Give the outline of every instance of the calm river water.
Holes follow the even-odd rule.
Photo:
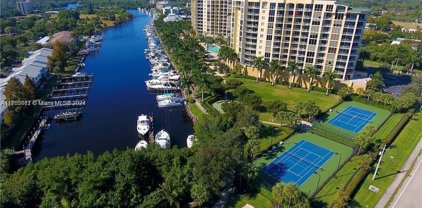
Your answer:
[[[144,49],[148,46],[144,29],[151,19],[150,17],[137,11],[129,11],[136,16],[133,20],[123,25],[105,30],[104,35],[105,39],[98,54],[88,56],[85,62],[85,72],[94,74],[94,80],[82,119],[76,122],[56,124],[52,123],[50,127],[43,137],[39,144],[37,160],[47,157],[91,151],[98,154],[108,150],[134,148],[139,139],[136,129],[137,116],[143,113],[153,113],[155,118],[155,130],[165,129],[170,132],[172,145],[186,146],[186,137],[193,132],[192,122],[183,109],[158,109],[155,99],[155,94],[147,91],[144,81],[149,79],[150,65],[144,55]]]

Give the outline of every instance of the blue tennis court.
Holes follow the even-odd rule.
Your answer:
[[[330,124],[340,128],[345,129],[352,132],[357,133],[371,121],[376,115],[376,113],[356,107],[350,106],[338,114],[332,119],[327,123],[331,123]]]
[[[292,182],[299,186],[303,184],[309,178],[332,157],[334,153],[324,148],[314,144],[305,140],[301,140],[266,166],[261,170],[265,173],[286,183]]]

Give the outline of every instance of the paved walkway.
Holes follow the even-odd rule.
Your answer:
[[[401,169],[400,173],[398,174],[397,175],[392,183],[379,201],[375,207],[377,208],[381,208],[386,207],[387,204],[391,197],[393,197],[395,191],[398,187],[403,179],[407,174],[407,171],[411,166],[417,157],[418,157],[419,153],[422,149],[422,137],[419,142],[413,151],[404,165]],[[421,198],[420,195],[419,198]]]
[[[194,98],[195,102],[195,103],[198,107],[204,114],[208,114],[207,110],[201,105],[200,101],[196,98]]]

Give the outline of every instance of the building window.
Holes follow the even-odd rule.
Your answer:
[[[315,11],[322,11],[323,9],[323,5],[319,4],[318,4],[316,5],[315,6]]]

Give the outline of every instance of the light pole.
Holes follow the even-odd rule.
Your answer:
[[[337,170],[338,172],[340,164],[341,162],[341,158],[342,160],[341,154],[337,153],[339,152],[334,152],[336,153],[334,154],[339,156],[338,165]]]
[[[316,188],[315,193],[318,189],[321,177],[320,175],[317,171],[313,173],[317,175],[318,175],[318,179]]]
[[[383,150],[379,152],[380,157],[375,170],[372,180],[375,180],[375,178],[377,174],[378,169],[381,162],[383,156],[385,152],[386,146],[387,145],[384,145]]]

